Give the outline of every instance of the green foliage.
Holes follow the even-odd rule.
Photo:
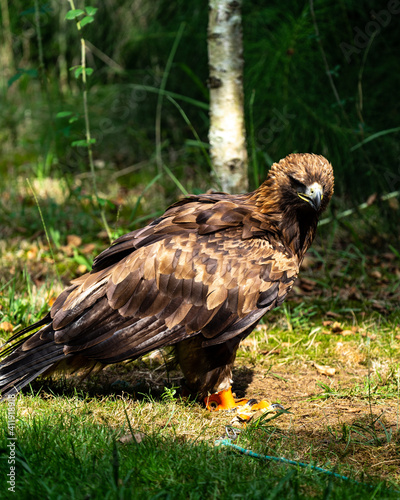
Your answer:
[[[94,7],[89,6],[85,7],[85,11],[81,9],[70,9],[65,16],[65,20],[76,20],[79,24],[81,29],[88,24],[92,23],[94,20],[94,16],[98,9]]]
[[[22,109],[30,108],[32,120],[26,127],[18,113],[1,113],[0,128],[7,142],[12,141],[9,131],[22,142],[24,150],[55,149],[58,160],[52,172],[65,174],[65,164],[74,172],[82,171],[84,158],[69,148],[71,141],[79,141],[77,124],[56,121],[52,141],[47,131],[54,125],[42,111],[48,107],[68,110],[75,115],[80,106],[75,89],[84,68],[77,61],[78,34],[73,25],[78,22],[89,42],[87,75],[91,74],[89,104],[93,136],[96,140],[96,155],[117,169],[154,157],[154,128],[158,89],[164,92],[163,80],[173,44],[183,22],[185,26],[169,72],[165,92],[184,96],[185,101],[180,110],[174,101],[164,100],[160,127],[163,162],[179,170],[179,164],[196,165],[200,175],[209,170],[208,161],[201,157],[201,144],[207,142],[208,120],[207,61],[206,42],[207,10],[192,2],[158,2],[120,1],[116,10],[110,0],[89,5],[80,0],[72,11],[59,2],[38,6],[42,35],[44,68],[49,82],[47,98],[37,83],[39,56],[34,36],[29,37],[29,56],[22,42],[34,19],[35,9],[25,10],[22,0],[17,0],[9,5],[12,32],[15,39],[13,50],[17,69],[7,80],[14,90],[13,96],[3,93],[1,98],[6,109],[11,109],[14,99]],[[245,2],[243,8],[245,74],[244,79],[250,150],[252,159],[250,177],[253,187],[262,180],[271,162],[295,151],[311,151],[326,155],[333,163],[336,175],[336,194],[364,201],[373,191],[386,192],[400,187],[398,132],[397,72],[398,16],[384,9],[379,10],[370,0],[352,2],[315,2],[315,27],[308,2],[284,4],[275,1],[265,6],[256,2]],[[63,67],[72,67],[72,75],[63,73]],[[337,97],[326,74],[331,74]],[[383,207],[388,218],[395,214]],[[320,50],[321,46],[325,54],[326,66]],[[196,106],[195,102],[201,103],[204,112]],[[194,130],[197,144],[192,143]]]

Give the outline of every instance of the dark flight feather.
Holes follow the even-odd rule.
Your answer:
[[[239,342],[252,331],[264,314],[284,301],[296,278],[302,260],[314,237],[319,216],[326,207],[333,193],[333,173],[330,165],[324,157],[308,154],[293,154],[273,165],[265,182],[253,193],[238,195],[219,193],[190,196],[175,203],[160,217],[145,227],[122,236],[96,258],[91,272],[77,279],[57,298],[49,314],[39,322],[17,333],[3,349],[3,354],[7,356],[0,365],[0,388],[3,396],[18,391],[40,374],[56,368],[66,360],[74,366],[86,366],[92,362],[110,363],[137,358],[154,349],[176,344],[176,352],[189,389],[204,395],[230,386],[231,368]],[[320,197],[310,198],[316,188]]]

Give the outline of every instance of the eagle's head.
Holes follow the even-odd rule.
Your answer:
[[[278,162],[272,165],[266,180],[252,195],[251,200],[262,214],[268,219],[269,223],[292,250],[301,258],[309,247],[314,237],[319,216],[326,208],[332,196],[334,187],[334,179],[332,166],[323,156],[312,154],[291,154]]]
[[[291,154],[278,162],[272,165],[266,180],[259,189],[259,200],[263,198],[262,209],[263,213],[273,212],[282,214],[294,211],[318,217],[326,208],[332,196],[334,187],[334,179],[332,166],[323,156],[312,154]]]
[[[314,210],[318,215],[325,210],[332,196],[334,187],[334,179],[332,166],[323,156],[311,154],[291,154],[272,167],[269,175],[275,175],[278,182],[282,200],[284,203],[288,203],[300,210]]]

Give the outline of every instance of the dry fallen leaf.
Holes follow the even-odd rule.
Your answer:
[[[337,321],[333,323],[332,327],[332,331],[335,333],[339,333],[343,331],[343,330],[339,322],[338,323]]]
[[[6,332],[12,332],[14,327],[13,326],[11,323],[6,321],[7,322],[1,322],[0,325],[0,330],[2,330]]]
[[[85,245],[79,250],[84,254],[88,254],[92,253],[95,249],[95,244],[91,243],[89,243]]]
[[[388,200],[389,207],[393,210],[397,210],[396,211],[399,209],[399,202],[397,198],[392,198]]]
[[[126,434],[120,437],[120,438],[117,440],[123,444],[125,444],[133,441],[132,434],[128,433],[130,434]]]
[[[351,330],[345,330],[341,331],[341,335],[343,336],[347,336],[352,335],[355,333]]]
[[[361,335],[363,337],[367,337],[371,340],[375,340],[377,338],[376,334],[370,334],[370,335],[366,332],[362,332]]]
[[[333,376],[335,374],[336,370],[335,368],[328,366],[320,365],[314,362],[313,365],[321,375],[322,374],[329,376]]]
[[[33,247],[29,250],[28,251],[26,256],[28,260],[34,260],[32,259],[36,258],[38,251],[37,247]]]
[[[78,266],[77,270],[79,274],[83,274],[87,272],[87,267],[83,264],[82,264]]]
[[[266,356],[273,355],[277,355],[281,353],[281,349],[270,349],[272,350],[267,350],[261,351],[261,354]]]
[[[102,239],[108,240],[109,237],[107,231],[105,230],[103,230],[98,233],[97,234],[97,238]]]
[[[326,314],[327,317],[338,318],[342,317],[341,316],[341,315],[332,311],[328,311]]]
[[[256,338],[254,337],[247,338],[241,341],[240,346],[245,349],[248,350],[257,350],[258,343]]]
[[[145,436],[145,434],[139,431],[133,433],[126,434],[122,436],[118,439],[121,443],[126,444],[132,442],[134,439],[138,444],[142,442]]]
[[[163,351],[159,349],[158,349],[154,351],[153,351],[149,354],[147,358],[151,363],[155,363],[159,365],[160,365],[164,364],[165,360],[163,355]]]
[[[302,265],[302,269],[307,269],[313,266],[315,262],[315,259],[309,255],[307,253],[303,260]]]
[[[72,257],[73,253],[73,249],[72,246],[68,245],[62,245],[61,247],[60,245],[60,250],[68,257]]]
[[[82,240],[79,236],[71,234],[67,236],[67,244],[72,247],[77,247],[81,245],[82,244]]]
[[[302,278],[301,280],[300,278],[300,286],[303,290],[307,291],[311,291],[315,288],[316,284],[316,282],[306,278]]]
[[[371,205],[376,201],[377,197],[377,193],[374,193],[370,195],[367,200],[367,205],[369,206]]]
[[[384,252],[386,253],[382,253],[382,257],[383,259],[391,261],[391,260],[395,260],[396,256],[394,253],[390,252]]]

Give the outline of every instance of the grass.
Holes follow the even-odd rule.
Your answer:
[[[19,498],[234,498],[238,497],[259,498],[395,498],[400,487],[399,464],[399,357],[400,353],[398,255],[390,250],[372,255],[361,251],[355,242],[343,244],[346,227],[339,227],[333,235],[332,226],[326,225],[308,256],[290,299],[278,310],[274,310],[242,345],[234,370],[234,388],[237,394],[281,402],[290,411],[269,422],[255,420],[249,425],[233,424],[242,430],[236,444],[257,453],[309,463],[352,478],[350,482],[305,469],[249,457],[228,448],[215,448],[214,443],[225,431],[235,415],[209,413],[199,404],[179,400],[180,371],[153,357],[109,367],[80,383],[77,375],[34,382],[17,400],[17,492]],[[11,183],[7,194],[11,203],[1,205],[5,217],[7,237],[1,241],[0,320],[3,340],[12,334],[11,330],[35,321],[47,311],[55,297],[69,280],[87,269],[94,255],[107,245],[107,236],[101,229],[101,219],[90,199],[85,196],[85,186],[61,190],[53,179],[52,190],[64,194],[56,199],[49,195],[48,180],[34,184],[50,237],[53,254],[38,221],[37,209],[23,181]],[[163,203],[154,182],[141,197],[145,184],[122,193],[118,185],[101,183],[108,218],[117,221],[116,232],[135,227],[136,219],[131,220],[132,205],[136,204],[135,217],[144,217]],[[7,403],[0,408],[2,430],[0,472],[3,478],[8,472]],[[348,224],[358,224],[362,236],[362,220],[349,219]],[[11,495],[3,481],[4,499]],[[325,375],[326,367],[336,370],[332,376]]]
[[[396,497],[386,490],[388,484],[361,473],[351,464],[339,464],[342,437],[334,439],[340,443],[323,449],[311,449],[306,436],[292,431],[279,430],[279,426],[258,424],[249,426],[240,436],[238,444],[262,453],[315,463],[317,457],[318,464],[369,484],[365,485],[332,478],[309,471],[256,459],[214,446],[214,442],[223,432],[227,417],[220,415],[211,417],[197,405],[189,406],[179,401],[161,402],[144,399],[136,402],[124,397],[94,398],[79,392],[72,397],[48,395],[44,398],[36,395],[21,396],[18,402],[17,443],[17,490],[19,498],[233,498],[273,498],[283,495],[287,498],[321,497],[329,493],[329,498],[375,498],[378,491],[385,492],[386,498]],[[6,427],[6,407],[2,407],[1,427]],[[2,475],[7,473],[8,466],[1,460]],[[3,436],[1,444],[4,457],[6,441]],[[3,498],[12,497],[5,492]],[[356,439],[351,446],[356,448]]]

